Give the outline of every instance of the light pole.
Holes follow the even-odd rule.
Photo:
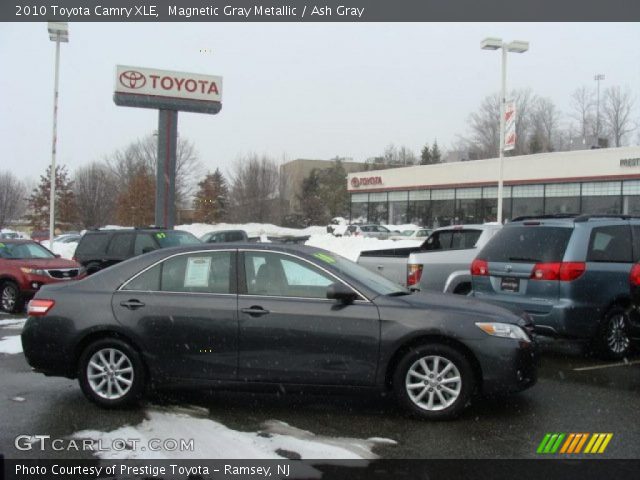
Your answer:
[[[499,158],[499,175],[498,188],[497,211],[497,222],[502,224],[503,220],[503,167],[504,153],[505,131],[506,82],[507,58],[507,52],[524,53],[529,49],[529,42],[523,41],[513,41],[509,43],[502,42],[502,39],[494,38],[486,38],[481,43],[482,50],[502,50],[502,69],[501,84],[500,107],[500,123]]]
[[[60,42],[68,42],[69,37],[68,26],[68,22],[48,22],[48,31],[50,40],[56,43],[54,83],[53,116],[52,153],[50,181],[50,208],[49,231],[49,248],[53,249],[53,242],[55,231],[55,205],[56,183],[56,160],[57,138],[57,120],[58,98],[59,74]]]
[[[599,138],[600,130],[600,117],[599,113],[600,97],[600,81],[605,79],[605,74],[595,74],[594,79],[597,83],[597,103],[596,126],[596,146],[600,146]]]

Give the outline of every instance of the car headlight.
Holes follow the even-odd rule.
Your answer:
[[[530,339],[526,332],[520,327],[516,325],[496,322],[476,322],[475,324],[486,333],[490,335],[505,338],[510,338],[529,342]]]
[[[46,275],[46,271],[42,269],[37,269],[25,267],[21,267],[20,269],[23,273],[27,274],[36,275]]]

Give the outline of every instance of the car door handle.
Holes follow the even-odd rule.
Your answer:
[[[265,315],[270,313],[269,311],[261,307],[257,306],[251,306],[253,307],[245,308],[241,309],[241,312],[247,314],[251,316],[260,316]]]
[[[135,299],[131,299],[129,300],[120,302],[120,305],[126,308],[131,310],[135,310],[137,309],[145,306],[145,304]]]

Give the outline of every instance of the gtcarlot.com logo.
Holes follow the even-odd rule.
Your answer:
[[[611,433],[571,433],[567,434],[563,433],[547,433],[537,448],[537,454],[603,454],[614,435]]]

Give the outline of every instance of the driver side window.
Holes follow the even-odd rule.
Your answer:
[[[315,298],[326,298],[327,287],[334,282],[334,278],[310,264],[295,257],[269,252],[244,252],[247,289],[247,294],[252,295],[294,297]]]

